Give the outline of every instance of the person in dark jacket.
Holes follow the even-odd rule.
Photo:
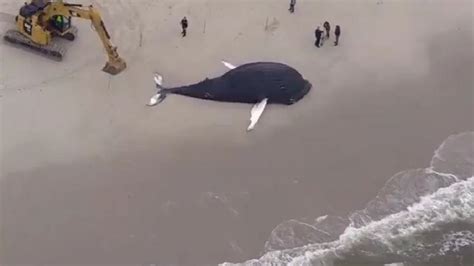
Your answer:
[[[316,39],[315,46],[319,48],[321,43],[321,39],[323,32],[322,30],[321,32],[319,25],[315,31],[315,35]]]
[[[338,25],[336,25],[335,29],[335,33],[336,39],[334,44],[336,45],[334,46],[337,46],[339,42],[339,38],[341,33],[340,26]]]
[[[329,39],[330,37],[330,25],[328,21],[326,21],[325,23],[324,21],[323,27],[325,28],[326,32],[326,39]]]
[[[289,11],[292,13],[294,13],[294,9],[296,2],[296,0],[290,0],[290,6]]]
[[[182,37],[185,37],[187,32],[186,29],[187,31],[188,26],[188,22],[186,17],[184,17],[181,21],[182,33]]]

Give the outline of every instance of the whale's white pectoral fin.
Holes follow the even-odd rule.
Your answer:
[[[231,69],[231,70],[236,68],[236,66],[232,65],[232,64],[225,61],[221,61],[227,68]]]
[[[162,86],[163,82],[163,77],[157,73],[154,73],[154,80],[156,85],[158,86]]]
[[[250,121],[250,125],[248,126],[247,131],[249,131],[253,129],[257,123],[259,119],[263,113],[267,104],[268,99],[266,98],[260,102],[256,104],[252,107]]]
[[[153,106],[158,104],[159,103],[159,99],[161,95],[162,94],[158,93],[156,94],[150,98],[149,103],[148,102],[147,106]]]

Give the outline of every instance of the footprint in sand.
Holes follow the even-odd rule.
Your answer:
[[[267,17],[267,19],[265,25],[265,31],[268,32],[273,32],[279,28],[279,21],[275,18],[274,17],[270,23]]]

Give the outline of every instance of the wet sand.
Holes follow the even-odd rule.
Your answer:
[[[97,1],[114,41],[128,64],[127,71],[111,78],[100,70],[105,60],[97,38],[87,22],[77,22],[81,36],[72,46],[64,62],[56,63],[4,44],[0,44],[1,117],[0,264],[22,264],[192,264],[238,261],[257,257],[272,229],[285,219],[344,213],[361,207],[375,195],[389,177],[401,170],[428,165],[434,150],[448,135],[473,129],[473,52],[472,1],[360,1],[298,1],[294,15],[288,13],[286,3],[264,0],[253,3],[249,1]],[[251,105],[217,103],[170,95],[160,106],[149,108],[144,105],[153,92],[152,72],[159,71],[169,86],[198,81],[207,76],[221,75],[227,70],[219,63],[222,58],[237,65],[251,61],[280,61],[295,67],[314,85],[312,91],[295,106],[269,106],[253,132],[246,133]],[[341,46],[333,47],[329,41],[320,49],[314,48],[314,27],[325,20],[342,26]],[[190,22],[189,36],[183,39],[179,35],[179,21],[185,14]],[[0,0],[1,13],[14,13],[17,6],[5,0]],[[2,32],[8,25],[0,19]]]

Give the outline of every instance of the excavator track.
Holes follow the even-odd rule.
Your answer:
[[[50,44],[46,45],[40,45],[33,42],[27,37],[23,35],[23,34],[16,30],[11,29],[6,32],[4,36],[4,40],[16,46],[21,46],[35,51],[47,57],[56,61],[61,61],[65,55],[67,51],[66,47],[57,42],[53,40]]]

